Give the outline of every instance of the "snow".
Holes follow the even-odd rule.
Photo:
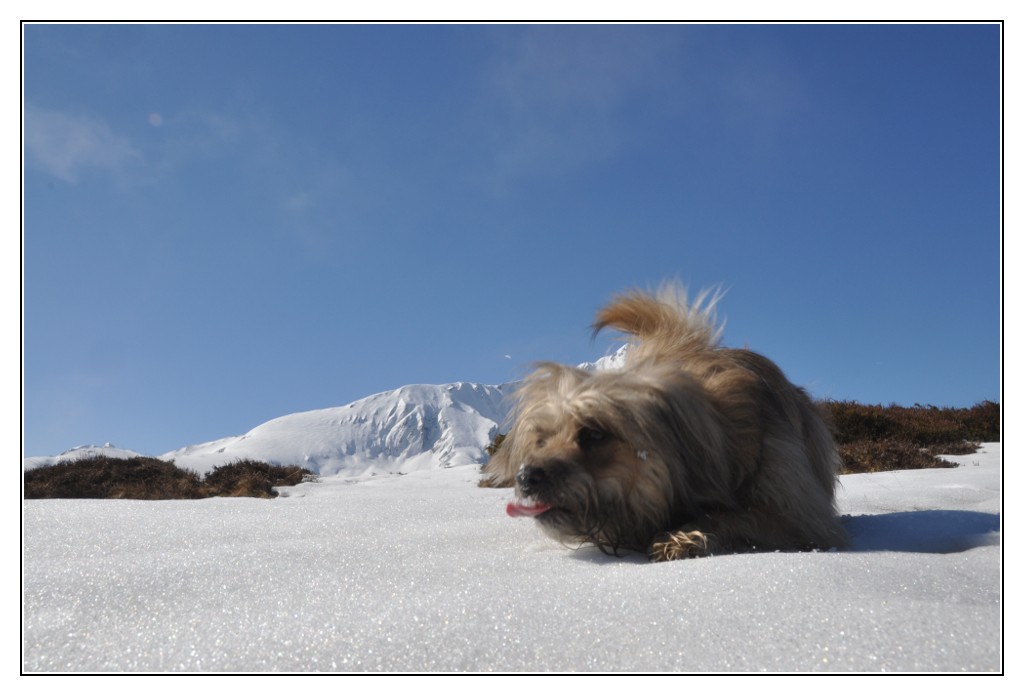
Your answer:
[[[591,548],[568,549],[548,539],[531,521],[504,515],[510,491],[477,488],[478,467],[431,445],[431,466],[402,475],[332,476],[284,490],[277,500],[213,499],[195,501],[23,500],[23,590],[22,669],[26,672],[145,672],[474,671],[729,672],[764,671],[1001,672],[1001,447],[997,442],[972,455],[952,457],[958,468],[843,476],[838,499],[854,544],[847,552],[738,554],[651,565],[642,556],[608,557]]]
[[[485,448],[491,443],[508,413],[513,385],[490,386],[462,382],[442,385],[412,385],[368,397],[347,405],[287,415],[257,426],[245,434],[184,447],[159,456],[204,475],[216,466],[243,459],[254,459],[274,464],[302,466],[322,476],[342,475],[356,479],[385,474],[408,473],[414,470],[482,463],[486,459]],[[80,446],[55,457],[26,457],[22,466],[26,469],[97,455],[119,458],[142,456],[138,453],[109,446]]]
[[[507,413],[509,386],[489,386],[465,383],[443,385],[413,385],[368,397],[345,406],[287,415],[262,424],[242,436],[184,448],[162,455],[163,459],[173,459],[178,466],[204,473],[219,465],[242,458],[251,458],[275,464],[304,466],[320,476],[343,475],[363,478],[377,474],[406,473],[419,469],[481,463],[485,458],[484,450],[492,441]]]
[[[81,459],[102,456],[117,459],[127,459],[145,456],[135,451],[116,447],[109,442],[102,445],[84,445],[75,447],[55,456],[36,456],[23,459],[23,466],[26,470],[38,467],[70,462]]]
[[[626,357],[631,345],[627,343],[621,346],[613,353],[600,358],[594,362],[588,362],[582,363],[577,366],[581,369],[591,371],[612,370],[622,368],[625,364]]]

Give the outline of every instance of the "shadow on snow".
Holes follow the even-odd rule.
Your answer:
[[[921,510],[868,515],[845,516],[841,519],[851,538],[850,551],[858,552],[871,551],[887,551],[933,553],[956,553],[983,546],[1000,544],[1000,520],[998,514],[952,510]]]
[[[878,514],[848,515],[841,517],[851,539],[851,545],[845,552],[875,552],[886,551],[941,554],[963,552],[971,549],[1000,543],[1000,519],[998,514],[953,510],[920,510]],[[633,552],[620,552],[619,556],[604,554],[594,546],[585,545],[579,548],[569,549],[574,560],[600,564],[621,563],[648,564],[645,555]]]

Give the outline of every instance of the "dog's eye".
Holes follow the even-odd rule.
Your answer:
[[[595,445],[605,440],[608,436],[606,432],[598,428],[584,426],[577,432],[577,442],[582,447],[586,447]]]

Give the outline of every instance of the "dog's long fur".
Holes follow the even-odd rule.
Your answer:
[[[835,513],[834,496],[839,459],[829,427],[804,391],[790,383],[776,365],[756,352],[719,347],[720,330],[713,317],[718,294],[703,293],[691,304],[682,290],[670,285],[656,295],[638,292],[622,295],[598,313],[594,333],[608,327],[633,336],[623,368],[595,372],[543,362],[518,391],[513,427],[484,470],[483,486],[515,486],[518,499],[530,507],[543,530],[564,543],[592,543],[608,553],[623,549],[646,551],[654,561],[725,552],[842,548],[848,538]]]

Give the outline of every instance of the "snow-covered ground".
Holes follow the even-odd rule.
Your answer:
[[[278,500],[214,499],[194,501],[24,500],[22,671],[643,671],[1001,671],[1001,446],[990,443],[978,454],[955,457],[959,468],[846,476],[838,498],[855,543],[848,552],[740,554],[652,565],[638,555],[612,559],[590,548],[566,549],[547,538],[528,521],[504,516],[508,491],[477,488],[477,465],[452,461],[402,475],[331,476],[289,489]]]

